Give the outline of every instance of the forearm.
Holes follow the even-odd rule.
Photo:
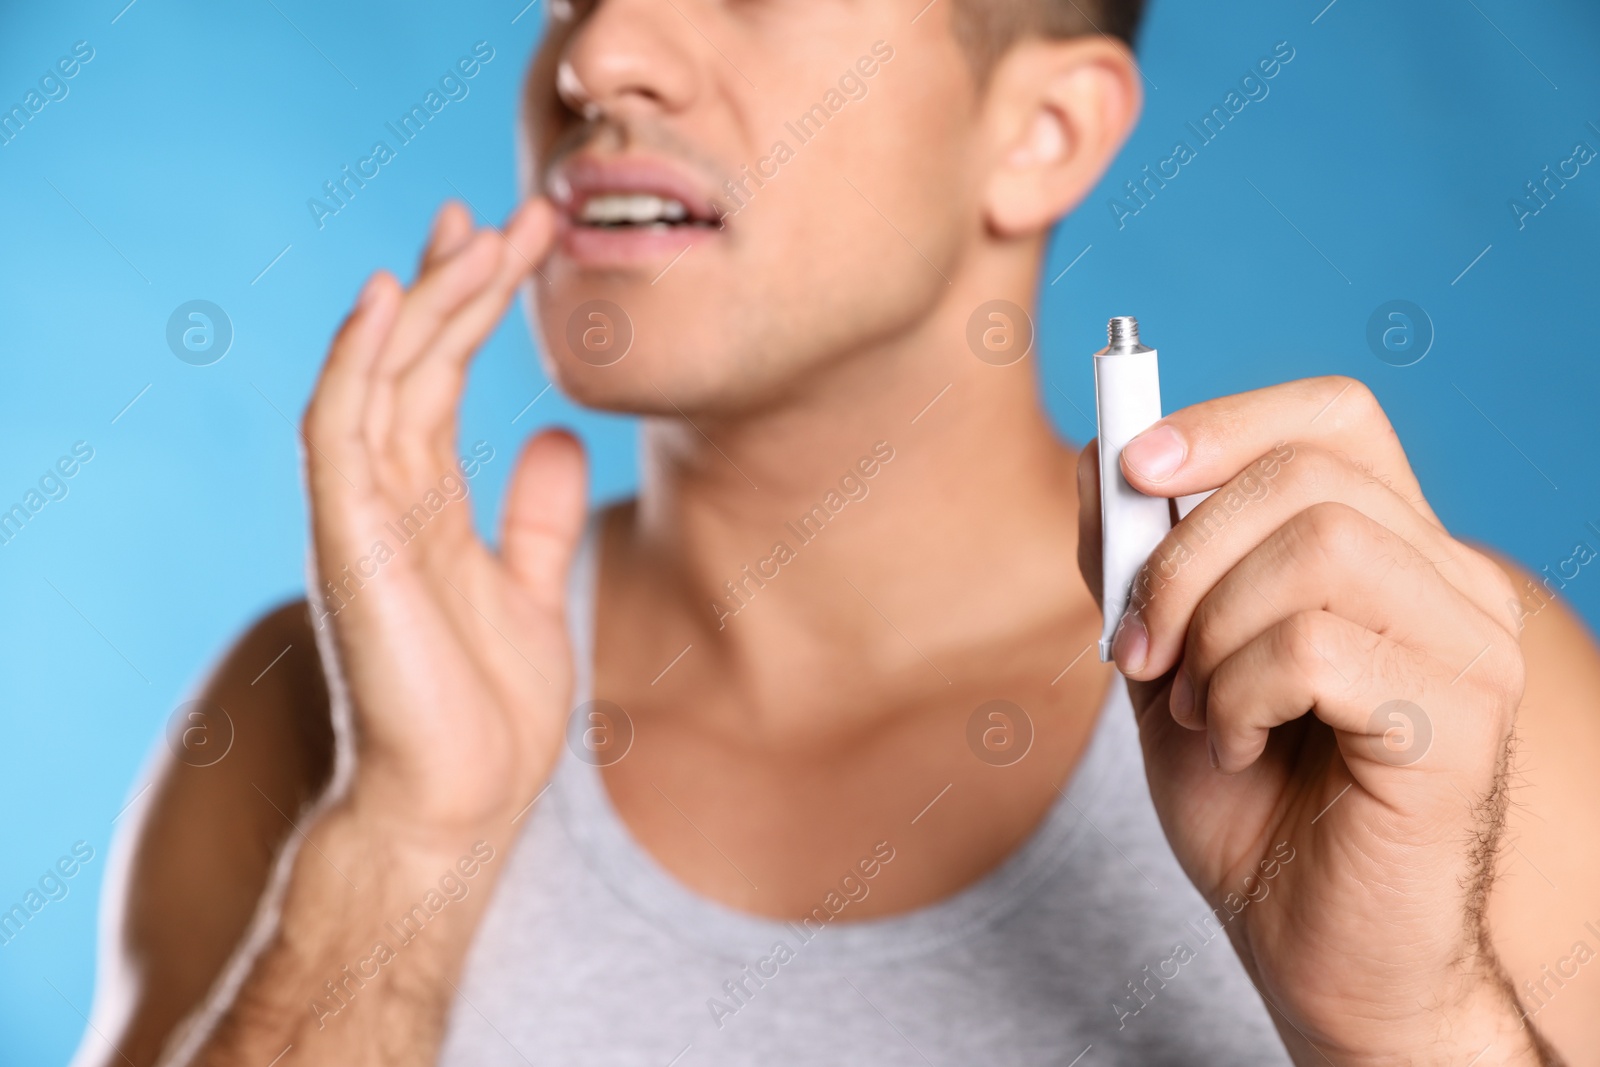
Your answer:
[[[499,867],[500,850],[479,835],[421,840],[362,816],[359,804],[344,802],[328,810],[305,829],[284,894],[279,918],[231,1002],[221,1011],[186,1065],[216,1067],[310,1064],[432,1064],[436,1059],[457,977]]]

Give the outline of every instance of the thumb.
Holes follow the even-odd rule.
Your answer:
[[[503,523],[501,556],[512,575],[540,605],[555,611],[564,608],[567,572],[583,529],[586,515],[586,466],[582,446],[567,430],[545,430],[526,441],[511,479]]]

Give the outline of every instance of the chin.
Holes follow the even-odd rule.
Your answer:
[[[541,351],[547,376],[574,402],[588,408],[622,414],[653,415],[738,412],[747,403],[733,356],[689,342],[667,346],[643,343],[636,338],[629,350],[615,362],[601,365],[576,357],[567,345],[562,322],[541,329]]]

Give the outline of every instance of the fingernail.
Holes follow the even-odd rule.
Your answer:
[[[1179,669],[1173,683],[1170,700],[1171,711],[1174,718],[1180,725],[1189,725],[1193,715],[1195,704],[1194,688],[1185,670]]]
[[[1125,446],[1120,456],[1129,468],[1146,480],[1159,483],[1167,480],[1177,471],[1186,457],[1187,447],[1181,435],[1169,425],[1162,425],[1147,431],[1136,437]]]
[[[1113,657],[1124,674],[1137,673],[1144,665],[1148,655],[1149,640],[1146,628],[1137,612],[1124,615],[1113,638]]]
[[[357,307],[366,307],[375,297],[379,287],[378,281],[379,275],[375,273],[365,283],[358,296]]]
[[[1214,770],[1219,769],[1220,765],[1217,749],[1214,740],[1208,736],[1207,743],[1210,765]]]

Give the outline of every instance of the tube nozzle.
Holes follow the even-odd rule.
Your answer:
[[[1138,320],[1132,316],[1118,316],[1110,319],[1108,323],[1108,347],[1096,355],[1116,355],[1150,351],[1140,340]]]

